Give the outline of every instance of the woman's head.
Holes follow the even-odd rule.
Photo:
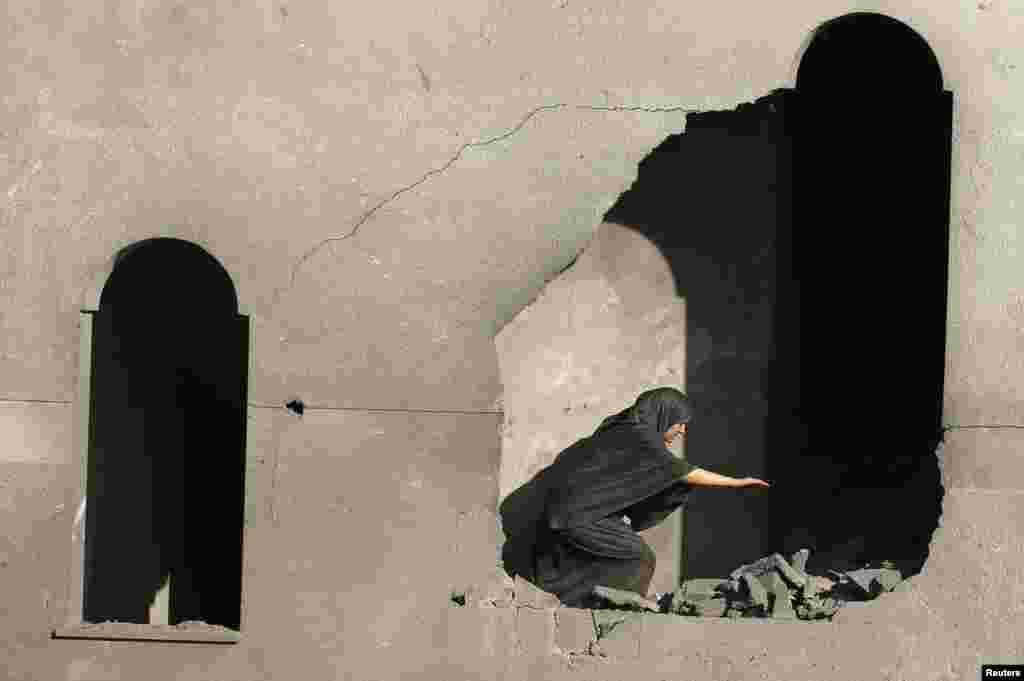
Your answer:
[[[678,426],[687,424],[692,416],[692,406],[687,396],[676,388],[664,387],[645,391],[638,397],[633,407],[635,415],[640,422],[657,432],[658,436],[667,440],[686,429]]]
[[[693,411],[690,401],[685,394],[674,388],[665,387],[650,390],[642,393],[633,404],[619,412],[604,419],[595,432],[595,435],[608,430],[624,426],[633,427],[640,426],[649,431],[651,436],[669,443],[677,434],[685,431],[685,424],[690,420]]]

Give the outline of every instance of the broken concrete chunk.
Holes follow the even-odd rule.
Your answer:
[[[794,568],[802,573],[806,573],[806,566],[809,555],[809,549],[805,548],[793,554],[790,559],[790,563]]]
[[[730,578],[737,580],[741,578],[743,574],[749,574],[755,576],[759,576],[767,573],[771,571],[775,568],[776,564],[774,556],[778,554],[773,554],[757,560],[753,563],[741,566],[730,573]]]
[[[816,598],[806,599],[799,603],[795,607],[795,612],[800,619],[809,620],[831,618],[838,610],[841,604],[839,600],[828,597]]]
[[[776,570],[788,581],[795,586],[802,587],[808,577],[801,571],[796,570],[778,553],[774,553],[751,564],[742,566],[733,571],[730,575],[735,580],[744,574],[750,574],[758,577]]]
[[[861,569],[849,571],[843,574],[859,589],[861,593],[869,598],[874,598],[884,591],[891,591],[902,579],[900,572],[894,569],[885,568]]]
[[[892,591],[902,580],[902,576],[899,570],[896,569],[882,568],[879,575],[873,579],[878,583],[882,590],[886,592]]]
[[[796,615],[792,605],[792,597],[788,586],[783,578],[777,573],[772,573],[769,577],[768,582],[766,586],[773,595],[772,604],[772,617],[779,619],[796,619]]]
[[[832,580],[824,577],[814,576],[809,576],[800,592],[802,596],[805,600],[813,598],[824,592],[831,591],[835,584]]]
[[[729,595],[734,595],[738,596],[741,592],[741,582],[738,576],[732,579],[724,580],[718,588],[720,592]]]
[[[781,599],[777,599],[773,607],[771,614],[772,618],[792,620],[798,619],[798,617],[791,601],[788,596]]]
[[[873,593],[871,583],[874,576],[867,570],[853,570],[845,573],[852,583],[856,585],[867,596],[872,597],[877,594]]]
[[[680,588],[675,591],[662,594],[658,597],[657,602],[660,612],[664,614],[674,613],[674,605],[677,604],[683,600],[682,592],[682,588]]]
[[[728,603],[726,599],[722,598],[714,598],[693,603],[695,614],[702,617],[722,617],[728,607]]]
[[[781,575],[792,585],[801,589],[809,577],[801,570],[797,570],[786,561],[779,553],[773,555],[776,562],[776,568]]]
[[[685,585],[675,591],[664,595],[658,602],[660,612],[667,614],[673,614],[687,616],[714,617],[721,617],[729,607],[730,601],[720,593],[714,592],[709,592],[710,585],[705,585],[695,593],[687,594]],[[724,580],[705,580],[703,581],[719,583]]]
[[[682,594],[687,600],[705,600],[713,598],[720,593],[719,587],[724,584],[727,580],[712,578],[698,579],[687,580],[681,588]]]
[[[612,631],[621,626],[626,626],[640,616],[640,613],[631,613],[619,611],[599,610],[595,610],[593,613],[596,637],[599,640],[606,638],[610,635]]]
[[[643,610],[648,610],[654,612],[658,612],[658,604],[634,592],[603,586],[594,586],[592,591],[593,595],[613,606],[630,609]]]
[[[766,612],[768,609],[769,605],[767,592],[759,580],[755,577],[749,574],[744,574],[740,577],[746,586],[749,594],[749,598],[753,606],[762,608]]]
[[[773,571],[773,572],[763,575],[757,578],[759,582],[763,585],[767,592],[774,593],[781,589],[788,591],[787,585],[778,572]]]

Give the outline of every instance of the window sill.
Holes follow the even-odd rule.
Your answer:
[[[192,622],[175,625],[158,625],[118,622],[104,622],[100,623],[82,623],[58,628],[51,633],[54,639],[88,639],[111,640],[153,641],[230,644],[241,642],[241,633],[223,626]]]

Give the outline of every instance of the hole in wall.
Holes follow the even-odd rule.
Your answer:
[[[530,323],[569,317],[566,327],[530,330],[516,319],[498,341],[505,377],[507,418],[519,426],[505,431],[503,469],[519,476],[510,487],[503,482],[503,518],[508,548],[536,522],[543,502],[542,468],[564,447],[592,432],[602,418],[629,404],[643,388],[673,384],[670,373],[651,374],[658,361],[637,361],[630,395],[622,375],[582,358],[581,348],[611,334],[643,335],[625,328],[623,318],[581,309],[580,300],[603,285],[622,308],[643,304],[643,286],[656,287],[656,277],[622,271],[632,256],[607,244],[625,244],[622,229],[629,229],[658,250],[649,265],[669,269],[676,298],[685,302],[685,364],[680,387],[696,401],[698,412],[686,436],[686,455],[690,462],[727,475],[764,477],[774,484],[766,494],[711,489],[698,491],[685,511],[679,560],[681,579],[713,579],[775,552],[788,557],[809,548],[806,570],[816,575],[871,566],[896,567],[904,579],[921,572],[941,510],[942,491],[935,451],[940,442],[946,323],[951,107],[933,52],[912,29],[882,14],[857,13],[823,24],[806,50],[795,90],[779,90],[733,110],[688,115],[685,133],[671,136],[642,161],[637,181],[613,206],[587,252],[548,287],[550,294],[531,306]],[[528,541],[504,556],[511,572],[529,570]],[[648,324],[648,335],[672,335],[648,308],[629,323]],[[639,342],[617,348],[626,363]],[[562,400],[550,413],[538,411],[553,396]],[[565,431],[561,419],[575,422],[575,436]],[[564,371],[552,371],[551,357],[559,357]]]

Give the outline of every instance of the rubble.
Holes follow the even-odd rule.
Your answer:
[[[808,577],[802,570],[798,570],[787,562],[779,553],[774,553],[749,565],[742,566],[731,573],[730,577],[734,580],[745,574],[759,577],[776,571],[791,584],[796,587],[803,587]]]
[[[750,607],[758,608],[761,614],[766,613],[770,611],[767,592],[764,587],[757,578],[748,573],[740,576],[746,589],[747,597],[750,603]]]
[[[806,566],[810,551],[806,548],[794,553],[789,562],[777,552],[732,571],[729,578],[691,580],[675,591],[661,596],[658,600],[659,612],[690,616],[721,617],[764,617],[807,620],[831,619],[845,602],[869,600],[894,589],[903,579],[899,570],[893,568],[891,563],[882,563],[881,567],[865,567],[843,572],[828,570],[834,578],[806,573]]]
[[[727,601],[717,588],[726,580],[718,579],[696,579],[687,581],[677,592],[670,592],[660,595],[658,599],[659,611],[663,613],[672,613],[684,615],[710,617],[721,617],[727,609]]]
[[[792,596],[786,582],[777,571],[758,578],[769,594],[771,603],[770,607],[771,617],[779,619],[797,619],[792,602]],[[801,596],[803,586],[801,584]]]
[[[626,609],[648,610],[658,612],[658,605],[634,592],[603,586],[593,586],[592,596],[598,599],[607,607],[615,609],[619,608]]]
[[[864,595],[873,598],[881,593],[890,591],[902,580],[898,570],[885,568],[878,568],[872,569],[864,568],[856,570],[835,574],[849,578],[851,584],[859,588]]]
[[[805,548],[794,553],[790,560],[790,564],[797,570],[803,573],[806,573],[806,565],[809,555],[809,550]]]

